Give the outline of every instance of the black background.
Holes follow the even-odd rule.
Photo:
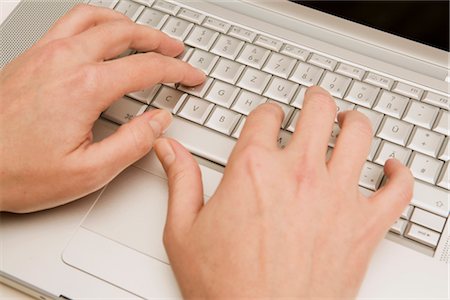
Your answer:
[[[294,0],[292,1],[328,13],[384,31],[397,35],[444,50],[449,51],[449,1],[306,1]]]

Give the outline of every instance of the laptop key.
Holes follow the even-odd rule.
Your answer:
[[[204,26],[217,31],[224,33],[228,32],[228,31],[231,26],[231,25],[225,22],[211,17],[207,17],[204,22],[203,24]]]
[[[418,100],[420,99],[423,93],[423,90],[419,88],[412,86],[402,82],[396,82],[393,87],[392,91],[405,96],[411,98]]]
[[[101,116],[105,118],[118,124],[122,124],[126,123],[131,120],[136,116],[141,115],[146,110],[148,106],[140,102],[138,102],[127,97],[122,97],[122,98],[113,103]]]
[[[383,167],[380,166],[370,162],[365,162],[363,167],[361,173],[359,181],[359,185],[365,188],[372,190],[376,190],[379,186],[383,177],[384,173],[383,172]]]
[[[182,8],[179,12],[177,16],[186,20],[197,24],[201,24],[205,18],[206,16],[197,12],[184,8]]]
[[[321,81],[320,86],[326,90],[333,96],[342,99],[350,84],[352,80],[349,78],[332,72],[326,71],[326,72]]]
[[[422,101],[447,110],[447,111],[450,110],[450,102],[448,97],[437,94],[430,92],[426,92],[424,97],[423,97]]]
[[[436,232],[421,226],[415,224],[411,224],[405,236],[409,238],[424,244],[431,247],[436,247],[440,237],[440,234]]]
[[[436,157],[443,141],[444,141],[444,136],[442,135],[420,127],[415,127],[412,136],[407,145],[407,147],[414,150],[428,155],[434,157]]]
[[[238,94],[240,89],[232,85],[215,79],[212,85],[205,98],[207,100],[225,107],[229,108]]]
[[[213,46],[211,50],[212,53],[228,58],[234,60],[242,47],[244,44],[244,42],[238,39],[225,35],[221,34],[223,35],[220,35],[216,42]]]
[[[448,160],[444,165],[441,172],[441,175],[438,180],[437,184],[438,186],[448,190],[450,190],[450,176],[449,171],[450,167],[450,163]]]
[[[246,68],[243,73],[237,84],[238,86],[258,94],[261,94],[265,88],[270,79],[271,75],[268,74],[255,69],[254,68],[246,67]]]
[[[411,100],[406,111],[405,115],[403,116],[403,120],[426,128],[431,129],[432,126],[439,111],[439,108],[431,105],[426,104],[422,102]]]
[[[218,37],[219,33],[210,29],[200,26],[196,25],[187,38],[186,37],[185,43],[191,46],[205,50],[209,50],[209,49],[217,37]]]
[[[321,55],[314,53],[309,57],[308,62],[319,67],[332,71],[333,71],[337,63],[335,60],[331,59]]]
[[[157,93],[161,86],[161,84],[158,84],[150,88],[144,90],[133,92],[128,94],[128,96],[146,104],[150,104],[154,97]]]
[[[300,61],[295,70],[292,74],[289,79],[296,82],[308,87],[312,86],[317,84],[324,70],[323,69]]]
[[[363,80],[363,81],[374,85],[384,89],[390,90],[394,82],[394,80],[376,73],[369,72]]]
[[[270,53],[270,50],[257,46],[250,44],[247,43],[237,58],[236,61],[258,69],[260,69],[263,65]]]
[[[194,96],[198,97],[203,98],[210,85],[212,84],[213,79],[209,77],[207,77],[205,81],[201,84],[193,87],[189,86],[180,85],[178,88],[179,90],[184,91]]]
[[[164,12],[174,15],[177,13],[180,8],[180,7],[172,3],[167,2],[162,0],[158,0],[153,4],[153,8],[157,9]]]
[[[347,64],[341,63],[339,63],[335,71],[337,73],[350,77],[354,79],[360,80],[364,77],[365,71],[361,69]]]
[[[385,164],[386,160],[393,158],[399,160],[402,164],[406,164],[408,160],[411,153],[411,150],[395,144],[386,141],[382,141],[382,142],[379,149],[377,154],[374,160],[374,162],[378,164],[383,165]]]
[[[416,152],[414,152],[411,159],[410,166],[409,166],[412,173],[415,178],[419,179],[432,184],[435,184],[441,168],[443,164],[443,162],[429,156]]]
[[[348,93],[344,99],[351,102],[368,108],[372,107],[380,90],[380,88],[359,81],[353,80],[350,88]]]
[[[254,42],[255,46],[256,45],[262,46],[271,50],[276,51],[278,52],[281,48],[283,44],[281,41],[265,36],[259,34]]]
[[[220,58],[218,62],[213,70],[210,75],[211,76],[215,78],[219,79],[232,84],[235,84],[240,75],[244,69],[245,67],[244,65],[240,64],[225,58]]]
[[[162,12],[148,8],[145,8],[143,12],[139,17],[136,22],[137,24],[146,25],[159,30],[162,26],[169,16],[169,15],[166,14]]]
[[[284,103],[289,104],[293,96],[297,89],[298,85],[290,81],[283,79],[274,76],[269,84],[268,88],[264,91],[264,96],[271,98]]]
[[[197,68],[201,70],[206,74],[208,75],[212,69],[219,58],[218,56],[205,51],[199,49],[195,49],[188,60],[188,63]]]
[[[214,106],[214,104],[212,103],[196,97],[191,96],[186,100],[184,105],[179,112],[178,115],[189,120],[199,124],[203,124],[207,118]]]
[[[306,61],[308,57],[310,54],[310,52],[306,50],[299,47],[288,44],[285,44],[280,51],[280,53],[282,53],[297,59],[304,61]]]
[[[225,134],[230,135],[233,130],[240,119],[241,115],[237,113],[219,106],[215,106],[213,111],[208,119],[205,124],[205,126]]]
[[[255,34],[254,32],[238,26],[231,26],[231,28],[228,34],[248,42],[253,42],[256,36],[256,32]]]
[[[191,23],[185,20],[170,16],[168,19],[165,23],[161,30],[162,31],[173,38],[174,38],[178,39],[182,41],[187,35],[191,29],[194,25]]]
[[[415,208],[413,213],[411,217],[411,222],[421,225],[436,231],[438,232],[442,232],[446,221],[446,219],[442,217],[436,215],[432,213],[426,211],[419,208]]]
[[[403,235],[407,226],[408,223],[409,222],[403,219],[397,219],[395,223],[390,227],[390,231],[396,233],[400,235]]]
[[[243,90],[241,90],[241,92],[238,96],[236,101],[234,103],[231,108],[235,111],[236,111],[242,114],[247,115],[254,109],[259,105],[262,104],[266,102],[266,98],[251,92]]]
[[[108,8],[112,9],[116,6],[119,1],[120,0],[90,0],[89,3],[90,4],[95,6]]]
[[[263,70],[272,74],[286,79],[289,75],[294,67],[296,63],[296,59],[277,53],[273,52],[272,53],[270,57],[267,62],[262,69]]]
[[[377,134],[377,136],[381,138],[400,145],[405,146],[408,139],[413,128],[413,125],[397,119],[387,116],[386,115]]]
[[[180,91],[167,86],[163,85],[160,89],[158,93],[155,98],[151,104],[153,106],[162,109],[166,109],[172,113],[176,113],[186,97],[186,94]]]
[[[448,191],[425,182],[419,180],[415,180],[414,185],[413,196],[411,202],[411,204],[415,206],[431,212],[441,216],[447,218],[449,214],[449,207],[450,201],[448,201]]]
[[[378,100],[373,109],[396,118],[400,118],[402,116],[405,109],[409,101],[410,100],[406,97],[386,91],[387,90],[382,90],[381,94]]]
[[[114,10],[123,14],[128,17],[133,21],[135,21],[144,9],[144,6],[141,5],[135,2],[128,0],[120,0],[118,4],[115,6]]]
[[[433,130],[439,133],[445,134],[445,135],[449,136],[450,134],[450,121],[449,112],[441,109],[436,122],[434,126],[433,125]]]

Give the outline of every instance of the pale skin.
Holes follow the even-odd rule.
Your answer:
[[[102,111],[126,93],[150,87],[159,82],[180,82],[186,85],[198,85],[204,80],[204,74],[185,63],[173,58],[183,51],[182,44],[155,30],[134,24],[121,15],[108,10],[80,5],[59,20],[49,32],[29,50],[0,72],[0,137],[1,143],[0,210],[14,212],[29,212],[54,207],[76,199],[102,187],[124,169],[154,148],[168,176],[169,186],[169,204],[164,242],[173,269],[184,297],[189,299],[284,298],[318,299],[323,298],[350,299],[356,296],[373,251],[411,198],[413,181],[410,171],[396,160],[389,160],[384,167],[388,182],[368,199],[358,191],[358,178],[370,147],[371,127],[366,117],[355,111],[340,113],[338,118],[341,131],[332,157],[326,162],[327,143],[336,113],[336,106],[328,93],[316,86],[308,89],[295,133],[285,150],[277,148],[276,138],[284,114],[276,104],[261,105],[250,114],[226,168],[223,180],[214,194],[204,206],[200,170],[192,155],[178,142],[160,136],[170,124],[171,114],[158,110],[148,112],[121,126],[116,133],[100,142],[92,141],[92,126]],[[147,53],[111,60],[129,47]]]

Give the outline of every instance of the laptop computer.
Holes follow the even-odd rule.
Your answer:
[[[285,1],[236,1],[91,0],[92,5],[105,6],[123,13],[139,23],[154,27],[184,41],[187,46],[180,58],[204,70],[208,77],[206,84],[193,88],[170,85],[161,85],[126,95],[103,113],[94,128],[94,139],[100,140],[110,134],[131,117],[153,107],[167,109],[175,114],[174,122],[165,134],[180,140],[197,158],[202,169],[205,199],[212,195],[220,180],[230,152],[238,137],[246,116],[257,104],[269,101],[277,102],[286,113],[279,139],[280,147],[288,142],[302,105],[304,89],[317,83],[331,92],[340,110],[356,109],[368,115],[374,128],[373,147],[361,175],[360,186],[363,193],[371,193],[383,184],[382,166],[388,157],[395,156],[410,167],[416,179],[413,199],[376,251],[359,294],[359,298],[447,299],[449,295],[448,253],[450,245],[448,224],[449,208],[449,62],[448,37],[445,45],[425,40],[418,42],[394,35],[385,28],[376,29],[339,17],[345,15],[342,10],[334,10],[332,14],[323,12],[320,2],[296,3]],[[1,213],[1,253],[0,280],[41,299],[110,298],[168,298],[181,297],[162,244],[162,233],[166,212],[167,190],[165,174],[154,154],[150,153],[127,169],[104,188],[75,202],[53,209],[25,215]],[[70,9],[78,1],[34,2],[20,2],[0,28],[2,42],[1,67],[37,40],[56,19]],[[202,114],[194,114],[189,108],[192,101],[202,106]],[[253,85],[248,75],[262,77],[261,84]],[[329,145],[331,153],[337,131],[333,132]],[[423,17],[438,18],[423,9]],[[381,13],[374,10],[380,3],[372,3],[372,14]],[[384,15],[385,24],[395,20]],[[403,20],[408,17],[407,12],[402,11]]]

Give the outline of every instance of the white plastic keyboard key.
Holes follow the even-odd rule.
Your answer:
[[[403,235],[405,230],[408,223],[406,220],[402,219],[398,219],[390,228],[390,231],[396,233],[400,235]]]
[[[281,48],[283,44],[281,41],[262,35],[258,35],[254,43],[256,45],[262,46],[271,50],[276,51],[278,52]]]
[[[405,109],[409,101],[410,100],[406,97],[396,94],[390,92],[383,89],[378,100],[374,107],[374,110],[381,112],[399,119],[402,116]]]
[[[218,60],[219,58],[218,56],[208,52],[199,49],[195,49],[191,55],[187,62],[193,66],[203,71],[205,74],[209,74],[212,69]]]
[[[368,156],[367,160],[372,161],[375,156],[376,153],[380,145],[381,141],[381,139],[376,137],[375,136],[372,140],[371,147]]]
[[[291,132],[294,132],[300,115],[300,110],[295,110],[291,119],[289,123],[289,125],[286,129]]]
[[[185,20],[170,16],[168,19],[165,23],[161,30],[162,31],[168,35],[172,37],[183,41],[191,29],[194,25],[191,23]]]
[[[135,21],[144,9],[144,6],[141,5],[135,2],[128,0],[120,0],[118,4],[115,6],[114,10],[123,14],[129,18],[133,21]]]
[[[178,115],[199,124],[203,124],[207,118],[214,106],[214,104],[199,98],[190,96],[186,101],[184,105],[181,109]]]
[[[251,66],[255,68],[260,69],[263,65],[270,53],[270,50],[268,50],[262,47],[257,46],[250,44],[247,43],[237,58],[236,61]]]
[[[449,111],[443,110],[441,109],[436,122],[433,127],[433,130],[437,132],[441,133],[448,136],[450,135],[450,119],[449,115],[450,115]]]
[[[279,102],[274,100],[269,100],[268,103],[274,103],[280,106],[283,111],[284,115],[283,122],[282,120],[281,128],[285,128],[287,126],[287,122],[288,122],[294,109],[293,107]]]
[[[184,101],[186,94],[182,92],[166,86],[162,86],[159,91],[155,98],[151,104],[153,106],[161,109],[165,109],[173,113],[176,113],[178,109]]]
[[[237,26],[232,26],[228,34],[248,42],[253,42],[256,36],[256,33],[250,30]]]
[[[209,49],[212,45],[217,37],[218,37],[219,33],[210,29],[200,26],[196,25],[190,33],[188,37],[186,38],[185,43],[191,46],[205,50],[209,50]]]
[[[90,0],[89,3],[90,4],[95,6],[108,8],[112,9],[116,6],[119,1],[120,0]]]
[[[413,193],[413,197],[411,201],[411,204],[441,216],[447,218],[449,214],[449,196],[448,192],[443,189],[429,184],[419,180],[415,180]]]
[[[233,102],[239,92],[239,88],[238,88],[233,85],[217,80],[215,80],[212,85],[205,98],[210,101],[225,107],[229,108]]]
[[[161,86],[162,85],[158,84],[150,88],[144,90],[133,92],[128,94],[128,96],[146,104],[150,104],[156,94]]]
[[[352,81],[351,78],[337,74],[332,72],[326,71],[326,72],[322,79],[320,83],[320,87],[324,88],[326,90],[333,96],[342,99],[351,81]]]
[[[294,98],[291,103],[291,105],[297,108],[301,109],[303,105],[305,93],[307,89],[308,88],[304,86],[300,86],[300,87],[298,90],[298,91],[294,97]]]
[[[336,104],[337,108],[337,113],[352,110],[353,110],[355,106],[353,103],[339,99],[335,98],[333,98]],[[335,122],[337,122],[337,114],[336,115]]]
[[[140,102],[138,102],[127,97],[122,97],[122,98],[113,103],[102,115],[103,117],[112,121],[119,124],[124,124],[131,120],[136,116],[140,115],[145,111],[148,106]]]
[[[381,138],[400,145],[405,146],[408,139],[413,128],[413,125],[397,119],[385,115],[385,117],[382,124],[377,134],[377,136]]]
[[[264,72],[254,69],[255,68],[246,67],[246,68],[243,73],[237,84],[238,86],[258,94],[261,94],[265,88],[270,79],[271,75],[268,74]]]
[[[309,87],[317,84],[318,83],[321,76],[324,71],[323,69],[303,62],[299,62],[299,63],[292,74],[289,79],[296,82]]]
[[[309,57],[308,62],[319,67],[332,71],[333,71],[337,63],[335,60],[331,59],[315,53],[314,53]]]
[[[178,88],[179,90],[184,91],[194,96],[198,97],[203,98],[210,85],[212,84],[213,79],[209,77],[201,84],[193,87],[181,85]]]
[[[412,86],[402,82],[396,82],[393,87],[392,91],[410,98],[418,100],[420,99],[423,93],[423,90],[419,88]]]
[[[304,61],[307,59],[310,53],[310,52],[306,50],[299,47],[288,44],[285,44],[280,51],[280,53],[282,53],[297,59]]]
[[[160,30],[162,26],[169,16],[169,15],[166,14],[160,11],[148,8],[145,8],[143,12],[139,17],[136,22],[138,24],[149,26],[156,29]]]
[[[438,180],[437,185],[445,189],[450,190],[450,176],[449,171],[450,167],[450,162],[448,161],[447,161],[442,169],[441,174]]]
[[[431,129],[434,122],[439,111],[439,108],[431,105],[426,104],[422,102],[412,100],[409,105],[403,117],[403,120],[426,128]]]
[[[149,7],[156,1],[154,0],[132,0],[134,1],[141,4],[146,6]]]
[[[340,132],[340,128],[338,124],[337,123],[333,123],[333,125],[329,141],[328,142],[328,146],[334,148],[336,144],[336,141]]]
[[[242,117],[239,122],[239,123],[236,127],[233,132],[232,137],[238,139],[243,128],[246,120],[246,117]]]
[[[380,88],[358,81],[354,80],[352,83],[348,93],[347,94],[344,99],[353,103],[369,108],[371,108],[380,90]]]
[[[224,57],[234,60],[242,47],[244,44],[244,42],[240,40],[227,35],[220,35],[216,42],[213,46],[211,50],[211,52]]]
[[[447,96],[443,96],[435,93],[430,92],[426,92],[422,100],[422,101],[439,107],[448,110],[446,111],[450,110],[450,102],[448,97]]]
[[[197,24],[201,24],[205,18],[205,15],[202,14],[182,7],[178,13],[178,17],[182,18],[189,21]]]
[[[441,160],[446,161],[450,160],[450,139],[448,136],[444,141],[438,157]]]
[[[168,13],[172,15],[176,15],[176,14],[180,8],[180,7],[172,3],[167,2],[162,0],[158,0],[153,4],[153,8],[157,9],[164,12]]]
[[[292,135],[293,134],[289,132],[284,130],[280,130],[280,132],[278,136],[277,141],[278,147],[282,149],[286,147],[289,142]]]
[[[219,106],[216,106],[208,119],[205,124],[205,126],[225,134],[230,135],[239,120],[241,115],[237,113]]]
[[[240,75],[244,69],[245,67],[244,65],[240,64],[225,58],[220,58],[218,62],[213,70],[210,75],[211,76],[215,78],[219,79],[232,84],[235,84]]]
[[[372,127],[372,133],[374,136],[377,132],[380,124],[383,119],[383,114],[366,108],[358,106],[356,109],[358,111],[362,113],[367,116],[371,123]]]
[[[339,64],[336,69],[335,72],[358,80],[362,80],[363,76],[364,78],[365,71],[359,68],[349,65],[343,63],[339,63]]]
[[[296,64],[296,60],[290,57],[277,53],[273,52],[267,61],[267,62],[262,69],[263,70],[272,74],[283,78],[287,78]]]
[[[414,224],[412,224],[406,234],[407,237],[431,247],[436,247],[439,239],[440,238],[440,234],[436,232],[418,225]]]
[[[269,84],[268,88],[265,91],[263,95],[269,98],[271,98],[284,103],[289,104],[293,96],[297,89],[298,85],[290,81],[274,76]]]
[[[211,17],[207,17],[203,24],[204,26],[214,30],[216,30],[223,33],[226,33],[229,29],[231,25],[227,23],[217,19]]]
[[[446,219],[442,217],[426,211],[419,208],[415,208],[410,220],[414,223],[418,224],[431,229],[438,232],[442,232],[443,229],[446,221]]]
[[[386,77],[382,75],[370,72],[369,72],[363,80],[363,81],[374,85],[384,89],[390,90],[394,82],[394,80],[390,78]]]
[[[438,133],[433,132],[429,130],[416,126],[412,134],[412,138],[409,141],[407,147],[414,150],[431,156],[436,157],[443,141],[444,140],[444,136]]]
[[[401,218],[408,219],[410,218],[412,212],[414,207],[412,205],[408,205],[403,211],[401,215]]]
[[[435,184],[441,168],[443,164],[443,162],[429,156],[416,152],[414,152],[411,159],[410,166],[409,166],[412,173],[415,178],[419,179],[432,184]]]
[[[377,154],[374,160],[374,162],[380,164],[380,165],[384,165],[387,160],[393,158],[399,160],[402,164],[406,164],[408,160],[411,153],[411,150],[395,144],[386,141],[382,141],[382,142],[379,149]]]
[[[359,185],[368,189],[372,190],[376,190],[379,186],[383,177],[383,167],[377,165],[370,162],[365,162],[363,167],[361,173],[359,181]]]
[[[267,99],[259,95],[243,90],[242,89],[240,93],[237,98],[237,99],[232,106],[233,110],[243,114],[247,115],[254,109],[259,105],[265,103]]]

